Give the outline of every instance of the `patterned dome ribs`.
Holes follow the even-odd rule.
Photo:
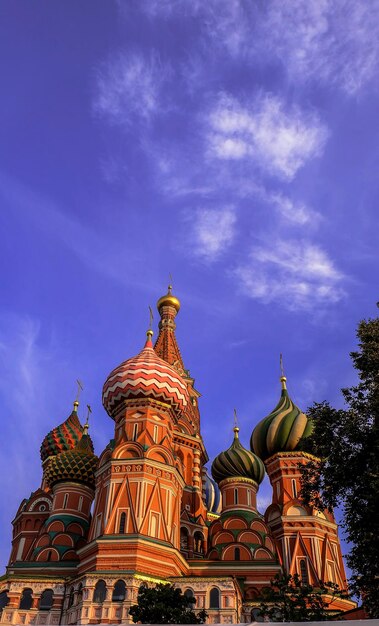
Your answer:
[[[281,378],[282,386],[282,390],[280,399],[276,407],[269,415],[259,422],[252,433],[250,445],[255,454],[264,460],[279,452],[287,452],[301,449],[301,441],[311,434],[313,426],[311,421],[292,401],[289,396],[286,386],[286,380],[284,376]]]
[[[78,418],[77,411],[77,403],[74,404],[74,409],[68,418],[64,422],[53,429],[46,435],[41,445],[40,454],[42,461],[45,461],[49,456],[53,456],[65,451],[73,449],[78,442],[82,438],[83,429]]]
[[[189,401],[187,385],[177,371],[155,353],[150,339],[149,338],[142,351],[136,356],[124,362],[110,373],[103,387],[103,405],[110,416],[114,417],[119,405],[125,400],[136,398],[152,398],[168,404],[175,410],[184,411]]]
[[[94,488],[95,484],[95,473],[98,462],[98,457],[93,454],[93,444],[89,435],[84,434],[73,450],[69,450],[50,458],[45,473],[45,477],[48,484],[51,487],[58,482],[69,481],[80,482]]]
[[[214,460],[212,464],[211,470],[214,480],[218,483],[227,478],[237,477],[248,478],[259,484],[263,481],[265,471],[263,463],[256,455],[245,448],[240,442],[238,436],[239,428],[234,428],[235,435],[232,445],[225,451],[220,453]]]
[[[221,514],[222,504],[221,494],[216,482],[210,477],[206,468],[204,468],[203,477],[203,491],[205,504],[209,512],[215,514]]]

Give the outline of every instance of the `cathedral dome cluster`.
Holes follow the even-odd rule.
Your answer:
[[[253,451],[257,455],[264,461],[273,455],[279,452],[288,452],[300,449],[301,443],[312,431],[312,422],[292,401],[289,396],[286,386],[286,379],[283,375],[281,378],[282,388],[281,396],[277,405],[271,413],[258,423],[253,431],[250,444]]]
[[[142,351],[136,356],[125,361],[111,372],[104,384],[102,397],[104,406],[109,416],[114,417],[120,405],[126,400],[149,397],[168,404],[176,411],[184,411],[189,401],[187,385],[177,371],[155,353],[151,339],[152,332],[149,331],[146,343]]]
[[[41,460],[45,461],[48,457],[53,456],[65,451],[70,450],[80,441],[83,432],[83,428],[81,425],[77,414],[78,402],[75,400],[73,411],[64,422],[51,430],[44,438],[41,445],[40,452]]]

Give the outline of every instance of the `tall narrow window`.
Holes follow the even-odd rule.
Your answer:
[[[62,507],[63,509],[67,508],[68,498],[68,493],[65,493],[63,503],[63,507]]]
[[[240,548],[236,547],[238,548],[235,548],[235,560],[238,561],[240,560]]]
[[[83,500],[83,496],[80,496],[78,506],[78,512],[81,512],[82,510]]]
[[[125,600],[126,594],[126,585],[124,581],[122,580],[118,580],[115,584],[113,589],[112,598],[112,602],[122,602]]]
[[[133,428],[133,440],[136,441],[138,436],[138,423],[134,423]]]
[[[280,483],[278,480],[276,484],[276,488],[277,498],[279,499],[281,491],[280,488]]]
[[[47,589],[42,592],[39,602],[39,610],[43,611],[47,611],[51,609],[53,604],[53,592],[51,589]]]
[[[234,489],[234,504],[238,504],[238,489],[236,489],[238,488]]]
[[[216,609],[220,608],[220,592],[218,588],[214,587],[213,587],[210,592],[209,601],[209,608],[213,609],[216,608]]]
[[[126,514],[125,512],[122,512],[120,516],[119,529],[119,534],[124,534],[125,532]]]
[[[93,597],[93,602],[96,603],[102,603],[105,601],[106,597],[106,584],[104,580],[99,580],[96,584]]]
[[[247,492],[247,505],[250,506],[251,506],[251,492],[249,489]]]
[[[306,559],[300,559],[300,564],[299,562],[300,570],[300,574],[301,582],[304,584],[308,584],[309,581],[308,576],[308,572],[307,563]]]
[[[292,487],[293,497],[296,498],[297,498],[297,489],[296,480],[294,479],[292,479]]]
[[[19,609],[24,610],[30,610],[32,606],[33,597],[33,593],[32,589],[28,588],[25,588],[22,593],[22,595],[20,600]]]
[[[158,443],[158,426],[156,425],[154,425],[153,432],[153,438],[155,443]]]

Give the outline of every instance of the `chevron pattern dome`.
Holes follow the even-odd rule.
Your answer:
[[[286,386],[286,379],[283,375],[281,379],[282,385],[282,390],[280,399],[276,407],[269,415],[259,422],[252,433],[250,445],[255,454],[264,460],[278,452],[287,452],[301,449],[301,441],[312,433],[312,422],[292,401],[289,396]]]
[[[75,401],[73,410],[70,415],[64,422],[53,429],[46,435],[41,445],[40,452],[41,460],[45,461],[49,456],[53,456],[65,451],[73,449],[78,442],[82,438],[83,429],[78,418],[77,411],[78,403]]]
[[[114,417],[119,405],[125,400],[135,398],[152,398],[168,404],[177,411],[184,411],[189,401],[188,391],[186,383],[174,368],[156,354],[149,335],[144,348],[138,355],[124,362],[110,373],[103,387],[103,405],[110,416]]]
[[[239,429],[235,426],[234,431],[235,435],[232,445],[225,451],[220,453],[214,460],[212,464],[211,470],[214,480],[218,483],[227,478],[236,477],[248,478],[260,484],[264,477],[265,470],[264,465],[260,459],[252,452],[246,449],[240,442],[238,436]]]

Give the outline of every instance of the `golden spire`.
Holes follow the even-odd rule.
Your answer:
[[[180,301],[172,293],[173,288],[172,283],[173,282],[171,272],[169,275],[169,282],[167,294],[163,296],[157,301],[157,307],[159,312],[162,306],[171,306],[175,308],[177,313],[180,308]]]
[[[286,381],[287,379],[284,373],[283,361],[283,357],[281,352],[280,355],[280,364],[281,374],[280,381],[282,385],[282,389],[286,390],[287,389],[286,385]]]
[[[86,421],[83,428],[83,436],[88,434],[89,424],[89,419],[90,415],[92,412],[91,406],[88,404],[87,405],[87,414]]]
[[[237,439],[239,438],[238,432],[239,434],[238,420],[236,408],[234,408],[234,425],[233,429],[234,433],[234,438]]]
[[[78,412],[77,411],[79,404],[79,400],[81,391],[83,391],[83,384],[78,378],[76,381],[78,387],[76,396],[75,400],[73,404],[74,408],[74,411]]]

